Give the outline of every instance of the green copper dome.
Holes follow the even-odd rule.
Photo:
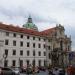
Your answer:
[[[38,30],[37,26],[34,24],[33,25],[32,18],[29,16],[27,23],[22,26],[28,29]]]

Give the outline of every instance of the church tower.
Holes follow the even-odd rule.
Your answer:
[[[26,24],[23,25],[23,27],[29,29],[38,31],[38,29],[36,25],[34,24],[33,23],[31,16],[29,15],[28,19]]]

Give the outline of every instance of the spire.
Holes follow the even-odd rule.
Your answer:
[[[30,23],[32,23],[32,20],[31,15],[29,15],[28,20],[27,22]]]
[[[31,18],[31,15],[29,13],[29,18]]]

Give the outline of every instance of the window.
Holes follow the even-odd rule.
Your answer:
[[[20,60],[20,67],[24,66],[23,65],[23,60]]]
[[[46,52],[44,50],[44,56],[46,56]]]
[[[28,39],[31,37],[27,36],[27,40]]]
[[[49,54],[49,60],[51,57],[50,52]]]
[[[50,50],[50,46],[48,46],[49,51]]]
[[[23,55],[23,50],[20,50],[20,55]]]
[[[44,65],[46,68],[46,60],[44,60]]]
[[[61,39],[60,44],[60,49],[63,50],[63,41]]]
[[[41,52],[39,50],[38,55],[39,56],[41,56]]]
[[[23,35],[20,35],[20,38],[23,38]]]
[[[43,40],[46,41],[46,39]]]
[[[23,41],[20,41],[20,45],[22,48],[23,44]]]
[[[70,50],[70,46],[68,44],[68,52]]]
[[[35,48],[35,43],[33,43],[33,48]]]
[[[27,41],[27,47],[31,46],[30,45],[29,41],[28,43]]]
[[[47,41],[50,42],[50,39]]]
[[[27,65],[29,65],[29,60],[27,60]]]
[[[12,62],[12,66],[15,66],[16,64],[16,60],[13,60]]]
[[[6,32],[6,36],[9,36],[9,32]]]
[[[33,37],[33,40],[35,40],[35,37]]]
[[[13,50],[13,55],[16,55],[16,50]]]
[[[38,48],[41,48],[41,44],[38,44]]]
[[[16,41],[14,39],[13,44],[13,46],[16,46]]]
[[[35,56],[35,50],[33,50],[33,56]]]
[[[29,24],[28,25],[29,27]]]
[[[8,49],[5,49],[5,55],[8,55]]]
[[[8,45],[9,44],[9,40],[5,40],[5,45]]]
[[[16,37],[16,33],[15,34],[14,32],[13,37]]]
[[[44,43],[43,48],[45,48],[46,47]]]
[[[39,37],[39,42],[41,40]]]
[[[30,52],[28,50],[27,52],[27,56],[29,56]]]
[[[38,63],[39,66],[41,66],[41,60],[39,60]]]
[[[35,64],[35,60],[34,61],[33,59],[32,64],[34,67],[36,63]]]

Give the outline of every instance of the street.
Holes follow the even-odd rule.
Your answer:
[[[36,73],[33,75],[48,75],[48,71],[45,72],[41,71],[40,73]],[[26,75],[28,74],[22,73],[19,75]],[[34,74],[30,74],[28,75],[32,75]]]
[[[35,73],[34,75],[49,75],[47,70],[46,72],[41,71],[40,73]],[[22,73],[19,75],[32,75],[34,74],[28,74]],[[64,74],[67,75],[67,73]]]

